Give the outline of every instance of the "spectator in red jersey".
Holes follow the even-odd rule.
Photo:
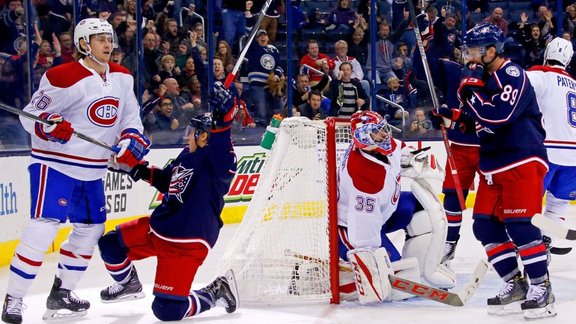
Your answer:
[[[334,69],[335,65],[334,61],[330,57],[325,54],[320,53],[318,41],[314,39],[310,39],[307,44],[307,49],[308,53],[304,56],[302,58],[300,62],[300,67],[303,73],[309,74],[310,80],[310,84],[313,85],[317,84],[322,79],[322,75],[330,73]],[[306,67],[305,65],[314,69],[323,72],[320,73]]]

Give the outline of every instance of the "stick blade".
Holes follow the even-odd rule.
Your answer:
[[[541,214],[535,214],[531,219],[532,224],[540,229],[550,233],[555,236],[566,239],[570,239],[569,236],[569,230],[563,226],[546,217]]]

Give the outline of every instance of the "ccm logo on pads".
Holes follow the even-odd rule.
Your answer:
[[[114,125],[118,115],[119,98],[111,97],[105,97],[96,100],[89,105],[88,109],[87,114],[90,121],[99,126],[104,127],[110,127]]]

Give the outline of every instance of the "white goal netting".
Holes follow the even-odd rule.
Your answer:
[[[337,156],[341,157],[349,145],[350,139],[349,123],[337,123],[333,131],[327,132],[327,127],[324,121],[311,121],[307,118],[295,117],[283,120],[273,146],[267,156],[257,187],[240,226],[227,249],[220,263],[219,271],[223,272],[231,268],[235,271],[241,302],[261,302],[265,303],[300,302],[315,300],[329,300],[332,296],[331,287],[328,209],[328,192],[337,188],[328,188],[327,147],[327,136],[335,136]]]

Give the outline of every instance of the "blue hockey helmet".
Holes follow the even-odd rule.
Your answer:
[[[489,23],[481,23],[467,31],[463,39],[463,50],[462,52],[465,58],[469,58],[475,55],[469,51],[473,48],[478,48],[479,52],[475,54],[484,56],[486,49],[491,46],[495,47],[497,54],[502,54],[504,47],[505,36],[500,28],[493,24]]]
[[[211,113],[202,113],[190,119],[190,126],[192,129],[195,139],[198,139],[203,132],[205,132],[210,135],[213,123],[212,117]]]

